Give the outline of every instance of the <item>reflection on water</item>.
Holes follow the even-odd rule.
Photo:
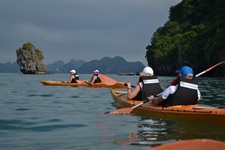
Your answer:
[[[187,121],[165,120],[157,120],[150,118],[142,117],[138,117],[139,124],[138,122],[137,126],[138,130],[135,134],[134,132],[128,134],[128,138],[127,142],[123,141],[123,145],[127,144],[131,145],[142,146],[154,147],[160,145],[168,143],[182,140],[195,139],[212,139],[225,142],[225,128],[211,125],[205,125]]]

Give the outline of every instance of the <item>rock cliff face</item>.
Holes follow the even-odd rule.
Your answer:
[[[16,50],[17,56],[17,62],[20,67],[20,71],[24,74],[46,74],[47,72],[46,66],[43,64],[42,60],[44,59],[43,54],[40,50],[35,48],[35,47],[32,43],[28,42],[22,46],[23,47]]]

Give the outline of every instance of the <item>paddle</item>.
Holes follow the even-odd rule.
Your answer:
[[[132,107],[128,108],[123,108],[112,111],[107,114],[128,114],[132,112],[133,110],[134,109],[144,104],[145,103],[146,103],[150,100],[146,100]]]
[[[124,114],[131,113],[133,110],[134,109],[149,101],[150,100],[146,100],[132,107],[128,108],[123,108],[115,110],[107,114]],[[225,63],[225,61],[221,61],[223,62],[218,63],[211,67],[196,75],[195,77],[198,77],[203,74],[211,70],[221,64]],[[159,95],[162,93],[158,94]]]
[[[134,84],[133,86],[132,84],[131,87],[135,88]],[[126,82],[124,85],[127,86],[128,86]]]
[[[225,61],[221,61],[223,62],[218,63],[211,67],[207,69],[196,75],[194,76],[197,77],[211,70],[221,64],[225,63]]]

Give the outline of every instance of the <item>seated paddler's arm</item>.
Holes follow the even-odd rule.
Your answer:
[[[73,78],[72,74],[70,77],[70,80],[68,81],[70,84]]]
[[[135,85],[137,86],[132,90],[131,88],[131,84],[128,83],[127,94],[127,98],[130,100],[134,98],[138,93],[140,90],[140,89],[139,85]]]
[[[95,76],[94,76],[91,81],[91,84],[93,84],[97,77]]]

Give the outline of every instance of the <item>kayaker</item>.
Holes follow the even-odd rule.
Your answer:
[[[131,90],[131,83],[128,82],[127,85],[128,88],[126,89],[128,90],[127,97],[129,100],[135,99],[133,100],[146,100],[148,96],[153,95],[155,95],[163,91],[159,83],[158,77],[154,76],[153,68],[146,66],[140,74],[139,80],[134,90]]]
[[[178,73],[177,76],[177,78],[173,80],[170,84],[170,86],[173,85],[177,85],[178,84],[178,80],[180,76],[183,76],[179,73],[179,69],[176,73]]]
[[[179,81],[179,77],[183,75],[178,71],[180,70],[176,70],[175,72],[177,75],[177,77],[171,82],[169,86],[173,85],[177,85]],[[188,66],[189,66],[189,65],[188,64]]]
[[[99,76],[99,70],[94,70],[93,73],[93,75],[90,82],[91,84],[96,83],[100,83],[101,81],[100,77]]]
[[[77,83],[76,79],[77,80],[79,80],[79,76],[76,72],[76,70],[71,70],[71,72],[70,70],[71,74],[70,78],[69,83]]]
[[[149,96],[148,98],[151,102],[155,104],[164,106],[164,107],[176,105],[193,105],[197,103],[200,99],[201,95],[199,90],[198,88],[197,81],[195,77],[193,77],[193,70],[191,67],[187,66],[183,66],[179,71],[180,76],[178,78],[178,84],[176,85],[170,85],[167,89],[163,91],[159,97],[154,97],[154,95]]]

